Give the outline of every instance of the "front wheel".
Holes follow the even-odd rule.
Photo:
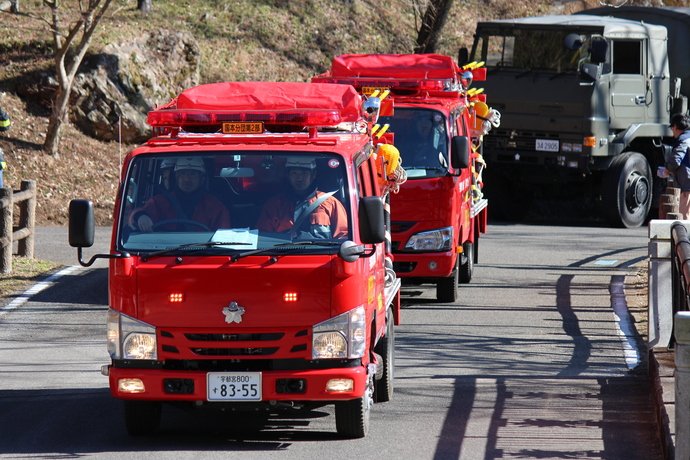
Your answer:
[[[162,403],[154,401],[138,401],[124,400],[124,412],[126,427],[129,434],[133,436],[141,436],[154,434],[158,429],[160,423],[162,410]]]
[[[456,263],[452,274],[446,278],[440,278],[437,282],[437,299],[441,302],[449,303],[457,301],[458,295],[459,269],[460,254],[456,258]]]
[[[370,422],[370,417],[371,407],[373,403],[373,397],[374,375],[369,375],[366,391],[363,396],[354,400],[337,402],[335,406],[336,428],[338,433],[345,438],[363,438],[368,434]]]
[[[391,400],[394,389],[394,344],[395,340],[394,331],[394,321],[392,309],[388,309],[386,331],[384,336],[380,338],[375,348],[375,352],[381,357],[379,365],[382,369],[380,376],[375,384],[374,397],[374,402],[386,402]]]
[[[641,226],[645,221],[650,210],[652,198],[652,173],[648,161],[642,154],[634,152],[626,152],[615,158],[604,176],[602,186],[602,200],[604,216],[611,226],[632,228]]]
[[[475,259],[474,250],[474,244],[468,241],[463,244],[463,252],[461,255],[461,259],[459,274],[459,281],[464,284],[468,283],[472,280]]]

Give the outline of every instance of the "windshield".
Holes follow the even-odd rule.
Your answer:
[[[402,160],[402,167],[406,170],[408,179],[438,177],[446,174],[448,166],[448,136],[446,126],[446,119],[442,113],[435,110],[411,108],[396,108],[394,117],[386,116],[380,117],[379,124],[390,124],[389,131],[394,133],[396,146],[400,152]]]
[[[349,203],[344,162],[337,155],[293,152],[284,155],[264,152],[185,153],[183,155],[141,155],[134,158],[128,169],[118,231],[118,245],[120,250],[152,256],[167,254],[225,254],[240,258],[245,252],[261,250],[280,252],[291,251],[314,253],[334,253],[339,244],[349,237]]]
[[[510,68],[528,71],[576,72],[578,66],[578,61],[586,56],[587,46],[583,46],[578,50],[568,49],[565,45],[565,37],[573,31],[563,30],[542,30],[498,28],[494,29],[482,29],[479,33],[473,49],[472,61],[485,61],[487,68]],[[587,36],[582,34],[582,43],[586,40]]]

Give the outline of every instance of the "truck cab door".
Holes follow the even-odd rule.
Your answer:
[[[611,109],[610,113],[611,119],[610,128],[615,129],[626,129],[632,124],[645,122],[647,107],[651,100],[652,94],[648,89],[645,73],[643,40],[614,40],[612,44],[611,61],[611,72],[610,85]]]

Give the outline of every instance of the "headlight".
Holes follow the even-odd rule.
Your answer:
[[[364,306],[360,306],[348,312],[332,318],[313,327],[312,342],[312,359],[336,359],[359,358],[363,356],[366,348],[366,318]]]
[[[451,248],[453,239],[453,226],[439,229],[417,233],[410,238],[405,246],[404,250],[419,251],[446,251]]]
[[[107,317],[107,346],[110,356],[114,359],[134,359],[157,360],[157,344],[155,327],[152,326],[120,313],[110,308]]]

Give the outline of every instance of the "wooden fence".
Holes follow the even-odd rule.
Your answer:
[[[14,191],[10,188],[0,188],[0,273],[6,274],[11,272],[12,268],[13,244],[16,240],[18,247],[17,255],[32,258],[34,254],[35,227],[36,191],[36,181],[30,180],[21,181],[21,187],[20,191]],[[18,228],[13,227],[14,219],[13,212],[14,204],[19,204]]]

